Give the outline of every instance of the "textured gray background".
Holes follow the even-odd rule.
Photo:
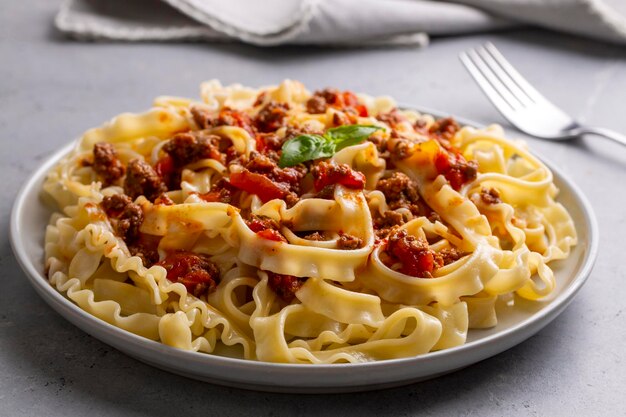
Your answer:
[[[227,83],[239,81],[253,86],[277,82],[286,77],[302,80],[312,89],[331,85],[376,94],[391,94],[399,100],[438,109],[484,122],[504,122],[478,90],[456,58],[459,52],[487,40],[495,42],[512,62],[543,92],[580,120],[626,132],[626,49],[546,32],[531,30],[436,40],[426,49],[331,50],[286,48],[262,49],[240,45],[170,44],[96,44],[68,42],[54,32],[51,21],[60,1],[0,2],[0,177],[4,198],[0,199],[0,281],[0,416],[40,416],[299,415],[474,415],[625,416],[626,369],[625,358],[626,243],[626,149],[592,136],[566,145],[529,140],[531,148],[555,161],[585,192],[596,210],[601,232],[600,254],[592,276],[570,307],[542,332],[515,348],[451,375],[401,388],[359,394],[318,396],[269,394],[219,387],[172,375],[138,362],[83,333],[58,315],[37,296],[16,263],[8,243],[9,214],[13,198],[26,177],[49,154],[84,131],[123,111],[139,111],[148,107],[153,97],[160,94],[197,96],[200,81],[217,77]]]

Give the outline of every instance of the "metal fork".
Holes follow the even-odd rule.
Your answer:
[[[523,78],[519,72],[506,60],[493,44],[487,43],[484,45],[460,54],[460,59],[482,90],[503,116],[521,131],[533,136],[545,139],[558,140],[567,140],[587,134],[594,134],[608,138],[626,146],[626,136],[609,129],[585,126],[580,124],[548,100]]]

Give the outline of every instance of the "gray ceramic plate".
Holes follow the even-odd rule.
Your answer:
[[[89,334],[139,360],[168,371],[204,381],[237,387],[271,391],[316,393],[358,391],[369,390],[406,384],[430,378],[465,367],[509,349],[533,335],[555,319],[570,303],[589,275],[597,254],[598,240],[598,228],[589,203],[577,187],[551,164],[556,184],[560,188],[559,201],[565,205],[573,217],[579,236],[579,242],[568,259],[553,263],[558,284],[553,296],[548,301],[520,303],[513,309],[504,309],[498,312],[499,323],[496,327],[486,330],[470,330],[466,345],[410,358],[359,364],[305,365],[264,363],[180,350],[135,335],[106,323],[82,310],[50,286],[43,274],[43,251],[44,231],[52,211],[40,199],[41,187],[47,171],[72,149],[69,144],[53,156],[37,170],[23,186],[14,203],[11,220],[11,243],[16,257],[29,280],[41,297],[62,316]],[[476,124],[459,119],[463,124],[472,125]]]

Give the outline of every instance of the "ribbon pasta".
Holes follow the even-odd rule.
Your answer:
[[[85,311],[117,327],[176,348],[263,361],[316,364],[372,361],[414,356],[465,344],[468,329],[493,327],[497,322],[496,302],[499,298],[539,300],[551,294],[556,284],[550,262],[566,258],[577,240],[575,227],[566,209],[555,200],[558,192],[549,169],[520,143],[507,140],[498,125],[479,130],[395,107],[393,100],[330,90],[311,95],[300,82],[286,80],[281,85],[253,89],[235,85],[225,87],[215,80],[202,84],[202,101],[159,96],[153,109],[143,114],[122,114],[101,127],[87,131],[69,154],[49,173],[43,188],[59,206],[45,233],[46,273],[51,284]],[[288,168],[276,166],[281,144],[301,134],[320,134],[346,124],[380,127],[367,140],[341,149],[330,157]],[[131,166],[134,162],[157,174],[139,179],[141,187],[154,180],[160,196],[132,195]],[[106,177],[98,166],[103,160],[126,167],[126,176]],[[173,144],[204,146],[182,156]],[[333,180],[319,177],[319,163],[332,170]],[[104,157],[94,156],[98,144],[106,144]],[[120,209],[111,208],[111,201],[126,201]],[[243,181],[252,178],[256,181],[252,188]]]

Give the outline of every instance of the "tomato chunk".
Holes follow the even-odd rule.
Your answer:
[[[219,269],[206,255],[185,251],[170,252],[166,258],[156,264],[166,269],[167,273],[167,279],[173,282],[177,282],[181,283],[186,287],[188,291],[196,296],[200,296],[215,289],[220,280]]]
[[[203,194],[199,194],[199,196],[203,201],[210,202],[222,202],[221,193],[218,191],[211,191]]]
[[[392,263],[399,261],[402,265],[399,271],[406,275],[425,278],[432,277],[432,273],[436,267],[441,266],[441,261],[429,247],[427,242],[423,240],[407,234],[406,230],[401,230],[392,234],[389,238],[386,249],[387,255],[391,258]]]
[[[255,218],[251,220],[246,222],[248,227],[254,232],[257,233],[267,229],[269,227],[268,226],[264,221],[260,219]]]
[[[268,286],[282,299],[287,302],[291,302],[294,298],[296,293],[302,286],[305,282],[307,278],[302,278],[290,275],[277,274],[277,273],[266,271],[268,275]]]
[[[219,202],[229,204],[235,204],[238,200],[238,196],[237,194],[241,192],[236,188],[232,186],[228,179],[222,178],[212,185],[210,191],[202,194],[198,194],[198,197],[207,202]]]
[[[225,107],[220,110],[216,123],[217,126],[234,126],[239,127],[245,130],[253,136],[255,135],[255,130],[251,118],[246,114],[242,112],[226,107]]]
[[[258,236],[264,239],[281,242],[287,242],[286,238],[279,232],[276,230],[270,229],[266,229],[256,233]]]
[[[261,135],[257,135],[255,139],[256,145],[256,149],[258,152],[265,153],[267,149],[267,146]]]
[[[159,159],[155,165],[155,171],[161,178],[165,178],[171,174],[175,171],[175,164],[173,158],[168,155]]]
[[[359,103],[358,104],[358,99],[355,94],[349,91],[345,91],[342,95],[343,101],[343,106],[354,107],[356,107]]]
[[[263,175],[251,172],[245,169],[243,171],[230,174],[230,184],[237,188],[246,191],[251,194],[255,194],[261,199],[263,203],[275,199],[281,199],[289,192],[280,184],[274,182],[270,179]]]
[[[368,111],[366,106],[364,105],[358,104],[360,105],[355,106],[355,108],[357,111],[360,117],[367,117],[369,116]]]
[[[337,164],[326,162],[321,162],[314,167],[312,171],[314,179],[314,186],[316,191],[319,191],[329,185],[339,184],[352,189],[363,189],[365,185],[365,175],[357,171],[352,170],[347,164]]]
[[[459,154],[449,153],[445,151],[440,151],[436,156],[434,161],[437,172],[446,178],[450,184],[452,188],[458,191],[462,185],[473,181],[477,176],[477,165],[475,161],[468,161]]]
[[[247,226],[260,237],[265,239],[282,242],[287,242],[287,240],[279,231],[280,227],[280,223],[273,219],[265,216],[261,216],[251,215],[250,219],[246,221]]]

